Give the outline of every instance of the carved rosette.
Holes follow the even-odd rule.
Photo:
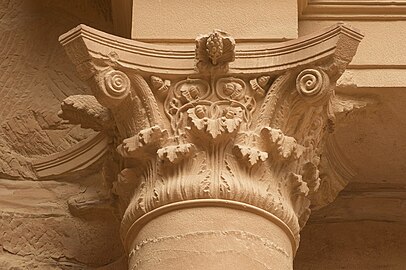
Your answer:
[[[186,202],[198,199],[213,199],[247,204],[266,211],[285,223],[297,245],[299,238],[299,233],[309,217],[311,202],[308,197],[316,193],[320,184],[319,166],[324,145],[324,139],[334,118],[334,87],[337,79],[354,54],[361,37],[358,33],[354,32],[349,40],[346,27],[342,34],[350,46],[343,46],[350,51],[338,49],[325,56],[310,62],[306,59],[296,61],[296,65],[275,63],[283,58],[277,54],[269,67],[244,67],[251,51],[236,53],[234,40],[224,32],[217,31],[197,39],[194,58],[190,58],[190,72],[178,74],[182,61],[172,69],[154,73],[149,70],[142,71],[127,64],[131,60],[113,60],[108,56],[100,59],[98,55],[79,61],[72,47],[75,43],[65,42],[69,56],[82,69],[85,61],[92,75],[87,78],[99,103],[96,107],[104,107],[109,123],[96,125],[98,130],[105,126],[109,128],[116,144],[112,146],[119,154],[117,165],[120,171],[115,179],[110,179],[113,193],[117,194],[119,211],[122,218],[121,232],[124,239],[130,230],[137,230],[135,224],[147,214],[177,202]],[[74,118],[75,100],[69,99],[69,111],[63,104],[61,116],[78,124],[78,117]],[[88,113],[85,125],[93,118],[97,123],[101,120],[93,114]],[[77,43],[83,42],[90,49],[93,45],[83,36]],[[84,110],[82,105],[80,113],[91,112],[91,108]],[[126,56],[125,50],[113,54]],[[254,57],[262,57],[268,50]],[[345,27],[340,25],[334,33]],[[197,66],[197,70],[193,70],[193,62]]]

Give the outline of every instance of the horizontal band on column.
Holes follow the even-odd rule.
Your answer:
[[[293,254],[295,254],[298,246],[295,236],[289,227],[280,219],[276,216],[269,212],[255,206],[240,202],[228,200],[220,199],[197,199],[193,200],[189,200],[177,202],[165,205],[155,209],[145,214],[141,217],[136,220],[130,227],[125,236],[123,240],[124,246],[128,254],[130,242],[129,244],[130,235],[137,235],[140,230],[150,221],[159,216],[172,211],[181,209],[197,207],[223,207],[246,211],[259,215],[263,217],[272,222],[281,228],[288,236],[291,242]],[[135,237],[131,237],[132,240]]]

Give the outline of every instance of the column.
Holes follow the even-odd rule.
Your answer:
[[[335,83],[353,57],[363,35],[346,25],[338,24],[320,32],[298,39],[281,43],[237,44],[232,36],[219,30],[197,37],[195,44],[152,44],[116,37],[82,25],[61,36],[60,41],[84,81],[88,82],[94,94],[68,97],[62,104],[61,117],[75,124],[105,132],[111,139],[111,152],[104,166],[106,186],[110,187],[121,222],[121,237],[128,255],[128,269],[279,269],[292,269],[294,256],[299,244],[300,231],[309,217],[311,200],[320,186],[319,167],[326,134],[333,130],[336,101],[334,94]]]

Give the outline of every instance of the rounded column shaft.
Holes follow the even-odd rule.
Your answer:
[[[156,217],[149,221],[139,230],[138,234],[129,235],[130,239],[125,240],[130,244],[129,269],[158,270],[186,270],[190,269],[201,270],[213,269],[256,270],[274,269],[281,270],[287,270],[292,269],[293,260],[292,247],[292,234],[286,231],[287,227],[282,224],[280,220],[270,214],[265,214],[254,207],[247,205],[245,210],[243,204],[231,205],[241,207],[241,209],[229,208],[218,203],[210,206],[195,206],[171,210]]]

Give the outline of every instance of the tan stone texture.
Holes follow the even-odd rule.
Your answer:
[[[109,32],[112,23],[109,13],[107,2],[92,3],[92,1],[70,1],[65,3],[54,1],[12,1],[0,1],[0,4],[0,133],[0,269],[90,269],[111,263],[122,256],[122,248],[117,233],[118,223],[109,211],[100,211],[85,218],[74,217],[68,209],[67,201],[73,196],[90,192],[98,193],[103,192],[99,182],[100,175],[95,174],[95,168],[88,168],[84,178],[79,175],[68,175],[62,180],[56,176],[43,180],[32,165],[38,158],[69,149],[74,145],[92,135],[92,131],[63,123],[57,115],[62,100],[68,95],[85,93],[89,91],[79,79],[58,42],[58,36],[83,21]]]

